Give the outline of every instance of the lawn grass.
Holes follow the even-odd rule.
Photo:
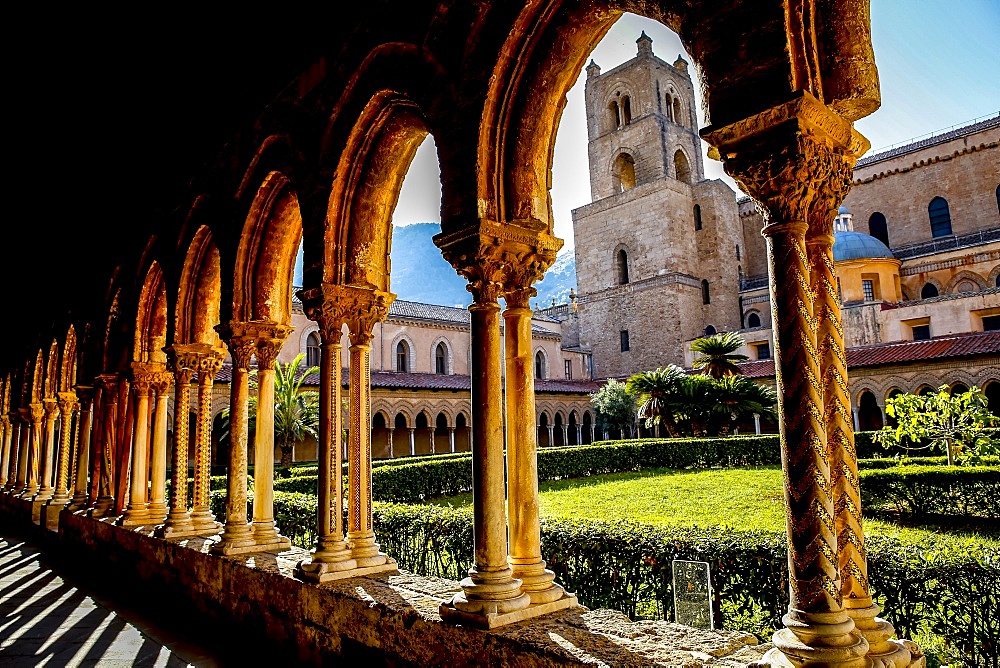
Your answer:
[[[540,483],[540,511],[543,518],[559,519],[626,520],[661,526],[724,526],[737,530],[785,531],[785,521],[782,472],[779,466],[726,469],[679,470],[655,469],[638,472],[611,474],[578,479]],[[1000,534],[992,532],[987,536],[972,531],[948,529],[926,525],[906,526],[891,521],[865,519],[865,533],[896,537],[906,540],[917,540],[931,533],[947,533],[954,536],[965,536],[1000,546]],[[471,506],[471,494],[464,494],[428,502],[437,505],[460,507]]]

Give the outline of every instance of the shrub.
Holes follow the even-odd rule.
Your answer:
[[[860,471],[860,478],[863,507],[874,509],[887,507],[904,514],[919,516],[934,514],[962,517],[976,517],[995,518],[1000,517],[1000,506],[996,501],[1000,494],[1000,467],[975,466],[956,467],[940,466],[900,466],[882,469]]]
[[[688,559],[710,562],[717,622],[724,628],[753,632],[766,641],[781,623],[780,618],[787,608],[787,551],[783,533],[739,532],[724,529],[688,527],[653,527],[633,523],[547,520],[542,524],[542,554],[562,585],[577,593],[583,606],[617,609],[634,618],[670,619],[672,615],[671,560]],[[938,537],[924,539],[919,543],[901,543],[897,538],[871,537],[867,548],[872,590],[901,638],[929,632],[947,638],[960,657],[972,665],[987,665],[987,658],[996,656],[1000,634],[1000,555],[968,541]],[[473,563],[472,514],[466,509],[378,504],[374,508],[375,530],[383,547],[407,570],[424,575],[460,579]]]
[[[317,475],[304,475],[294,477],[275,479],[273,486],[274,491],[288,492],[304,494],[315,496],[317,495],[318,478]]]

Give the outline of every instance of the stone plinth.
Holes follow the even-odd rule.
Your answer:
[[[310,553],[297,547],[278,554],[260,553],[244,556],[219,556],[208,553],[219,537],[197,538],[176,542],[152,538],[147,530],[130,530],[67,512],[60,515],[60,547],[80,559],[88,559],[121,577],[132,577],[155,601],[157,596],[182,597],[193,613],[237,624],[241,630],[287,647],[290,656],[319,664],[334,661],[357,664],[478,666],[491,665],[571,666],[576,665],[653,666],[745,665],[760,658],[770,645],[757,646],[755,637],[742,633],[698,630],[664,622],[632,622],[619,612],[579,608],[550,614],[487,631],[469,625],[442,623],[438,607],[462,590],[458,582],[404,573],[338,580],[318,585],[293,578],[295,566]]]

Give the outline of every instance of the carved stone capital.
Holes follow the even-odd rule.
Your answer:
[[[96,377],[95,381],[103,390],[106,395],[105,401],[113,403],[117,402],[117,393],[119,386],[119,378],[118,374],[103,374]]]
[[[0,417],[0,424],[3,428],[7,428],[11,426],[11,419],[5,414]]]
[[[265,339],[278,339],[284,341],[294,330],[292,326],[265,321],[231,321],[214,327],[224,341],[242,338],[257,341]]]
[[[250,367],[251,361],[256,351],[256,339],[243,336],[232,336],[226,342],[233,360],[234,369],[238,369],[244,371],[248,371]]]
[[[225,350],[206,343],[189,343],[187,344],[177,344],[166,349],[169,364],[179,382],[190,382],[191,377],[197,372],[202,379],[214,380],[215,375],[221,367],[225,354]]]
[[[337,343],[340,339],[341,329],[344,324],[348,325],[352,344],[363,344],[369,342],[375,324],[384,320],[396,295],[367,286],[326,283],[319,287],[300,292],[306,316],[319,323],[324,343]]]
[[[30,421],[34,424],[40,422],[45,418],[46,408],[44,404],[39,402],[30,404],[28,409]]]
[[[94,386],[77,385],[75,388],[77,398],[81,404],[88,406],[94,395]]]
[[[57,395],[57,402],[59,409],[64,417],[70,414],[74,409],[74,407],[78,402],[77,392],[59,392]]]
[[[718,149],[726,170],[762,206],[769,218],[764,234],[786,229],[809,226],[810,234],[830,235],[835,211],[850,187],[853,167],[857,159],[869,146],[869,142],[846,121],[808,93],[800,91],[788,102],[722,128],[706,128],[702,133],[705,139]]]
[[[172,373],[164,370],[153,372],[150,382],[151,389],[159,396],[165,396],[169,390],[174,381],[174,377]]]
[[[259,369],[264,370],[269,370],[274,368],[277,357],[284,340],[274,339],[257,340],[256,349],[256,355]]]
[[[502,225],[492,221],[482,220],[475,227],[450,234],[441,234],[434,237],[435,243],[452,266],[470,282],[467,288],[472,294],[476,303],[492,303],[509,295],[511,299],[524,302],[535,293],[531,286],[540,279],[555,260],[556,254],[564,242],[550,234],[543,223],[533,220],[516,221]]]
[[[42,402],[44,409],[46,420],[53,420],[57,419],[59,413],[58,398],[44,398]]]

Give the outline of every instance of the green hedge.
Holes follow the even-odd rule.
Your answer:
[[[724,628],[753,632],[766,641],[788,608],[786,539],[782,533],[746,532],[709,528],[655,527],[623,522],[565,521],[544,520],[542,527],[542,555],[560,583],[578,595],[583,606],[620,610],[634,619],[672,617],[671,560],[688,559],[710,562],[713,582],[717,620]],[[867,538],[869,572],[874,594],[902,638],[921,632],[940,635],[970,665],[995,666],[1000,640],[1000,554],[968,541],[935,536],[916,544],[901,544],[897,539],[875,536]],[[380,544],[409,572],[460,580],[473,562],[472,516],[469,510],[377,503],[375,510],[375,528]]]
[[[947,465],[947,457],[943,455],[941,456],[925,457],[902,457],[898,459],[892,458],[862,459],[858,461],[859,468],[863,470],[883,469],[901,466],[942,466]],[[1000,465],[1000,457],[994,456],[985,456],[981,458],[980,466],[996,466]]]
[[[1000,467],[974,466],[897,466],[891,468],[860,471],[860,479],[863,507],[871,509],[890,509],[904,514],[917,516],[934,515],[949,515],[955,517],[973,517],[1000,518]]]

